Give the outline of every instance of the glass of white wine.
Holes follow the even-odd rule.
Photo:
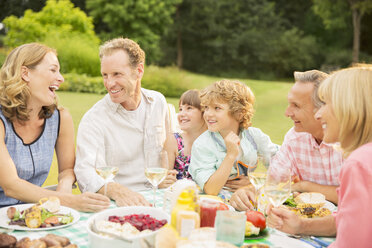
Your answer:
[[[159,184],[164,180],[167,175],[168,171],[168,161],[167,152],[163,150],[159,152],[155,151],[148,152],[147,154],[145,168],[145,176],[152,186],[154,191],[153,194],[153,206],[156,207],[156,192]]]
[[[100,156],[100,151],[98,151],[102,149],[97,149],[95,165],[95,169],[97,174],[103,178],[105,182],[104,187],[104,195],[107,195],[107,184],[115,177],[119,170],[118,166],[114,166],[114,151],[111,147],[107,146],[106,146],[104,152],[105,156]]]
[[[289,198],[291,191],[291,170],[288,168],[281,168],[279,169],[269,168],[265,185],[264,190],[266,196],[274,207],[277,207],[281,205]]]
[[[254,171],[248,170],[248,177],[255,189],[255,209],[257,209],[257,195],[259,190],[264,186],[266,179],[266,172],[262,170],[264,168],[262,167],[267,167],[269,163],[269,159],[264,156],[260,154],[258,154],[257,157],[257,164]],[[257,171],[257,167],[258,169],[260,171]]]

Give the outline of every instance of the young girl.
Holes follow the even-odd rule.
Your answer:
[[[208,131],[203,133],[194,143],[192,147],[192,155],[189,170],[192,177],[206,194],[217,195],[225,185],[229,178],[237,174],[240,166],[237,165],[237,160],[245,166],[254,167],[257,162],[257,153],[270,157],[275,154],[278,149],[277,145],[272,143],[269,137],[257,128],[250,127],[253,114],[254,95],[248,86],[238,81],[223,80],[213,84],[205,89],[201,95],[201,102],[204,109],[204,118],[208,127]]]
[[[207,130],[206,124],[203,118],[203,114],[201,110],[200,101],[200,94],[198,90],[188,90],[182,94],[179,103],[179,107],[178,120],[180,128],[182,131],[182,133],[174,133],[174,138],[171,140],[169,152],[168,150],[169,163],[177,172],[176,179],[188,178],[192,178],[188,171],[190,161],[191,149],[193,143],[203,132]]]

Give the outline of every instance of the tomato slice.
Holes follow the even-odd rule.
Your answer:
[[[256,227],[260,228],[261,231],[265,229],[266,227],[266,221],[265,217],[261,212],[255,211],[246,211],[247,222],[248,221],[249,221]]]

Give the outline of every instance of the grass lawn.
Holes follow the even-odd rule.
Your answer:
[[[286,97],[291,85],[290,83],[250,80],[241,79],[241,81],[251,87],[256,97],[256,103],[255,107],[256,111],[253,121],[253,126],[259,128],[271,137],[272,141],[278,144],[281,144],[285,134],[292,125],[291,121],[283,115],[287,104]],[[69,110],[74,120],[75,134],[76,134],[79,123],[84,113],[96,103],[100,99],[105,95],[68,92],[58,92],[59,102],[62,106]],[[215,78],[189,73],[187,77],[190,77],[190,88],[202,88],[219,79]],[[54,159],[51,171],[44,185],[52,185],[57,183],[57,176],[58,172],[56,159]],[[178,110],[178,98],[167,98],[167,102],[172,103]]]

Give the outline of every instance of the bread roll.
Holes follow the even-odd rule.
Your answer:
[[[315,204],[324,205],[326,201],[325,197],[323,194],[315,192],[310,192],[306,193],[302,193],[293,199],[298,204],[304,203],[305,204]]]

